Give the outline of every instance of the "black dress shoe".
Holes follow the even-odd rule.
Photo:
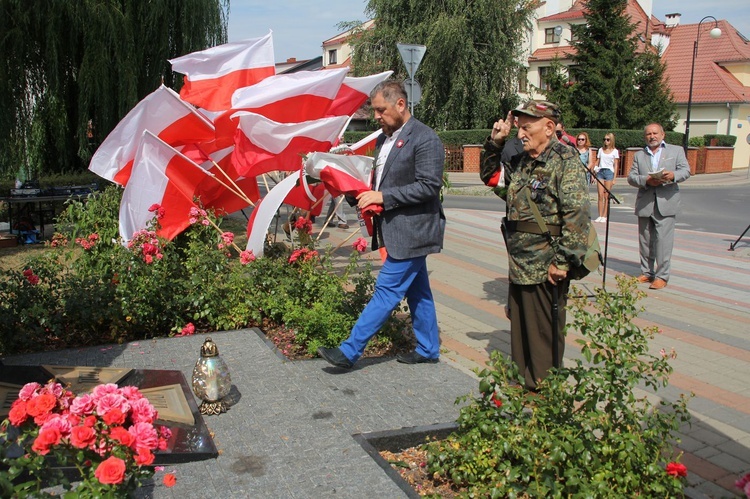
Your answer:
[[[428,358],[421,355],[415,351],[410,352],[405,354],[399,354],[396,356],[396,360],[401,363],[409,364],[430,363],[435,363],[439,362],[439,358]]]
[[[353,363],[342,353],[340,349],[336,347],[330,348],[319,347],[317,351],[318,354],[329,363],[332,365],[340,368],[349,369],[353,367]]]

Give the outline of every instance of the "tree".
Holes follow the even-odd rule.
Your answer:
[[[438,129],[464,129],[488,127],[517,104],[517,80],[520,68],[522,42],[529,27],[536,0],[446,0],[439,2],[427,0],[370,0],[365,13],[375,20],[374,29],[356,32],[351,41],[354,50],[353,65],[358,76],[391,69],[395,71],[394,76],[402,79],[408,77],[395,45],[399,42],[421,44],[428,48],[415,77],[422,86],[422,100],[414,110],[420,120]]]
[[[44,0],[0,0],[0,95],[0,175],[10,177],[21,171],[22,176],[36,176],[39,172],[52,173],[76,171],[85,167],[96,146],[140,99],[157,88],[162,81],[169,86],[176,83],[167,59],[226,42],[229,0],[152,0],[146,3],[123,0],[86,0],[51,2]]]
[[[651,121],[659,121],[669,129],[670,120],[675,108],[672,97],[663,79],[663,65],[651,46],[646,44],[642,51],[638,51],[638,38],[635,25],[625,13],[628,0],[587,0],[585,13],[586,23],[571,27],[575,40],[572,45],[577,49],[573,59],[577,81],[573,88],[573,101],[576,107],[577,121],[571,124],[580,127],[611,129],[617,128],[626,129],[640,128]]]
[[[573,125],[578,121],[573,98],[573,84],[568,73],[572,68],[566,69],[556,55],[549,67],[549,71],[545,78],[547,89],[545,95],[547,101],[556,103],[560,108],[563,122],[566,127]]]

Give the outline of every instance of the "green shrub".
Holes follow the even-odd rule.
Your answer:
[[[705,137],[703,136],[697,136],[695,137],[690,137],[688,140],[688,146],[691,147],[696,147],[700,148],[705,146],[706,144]]]
[[[531,396],[523,389],[523,379],[514,363],[498,352],[493,352],[488,368],[480,372],[479,397],[462,397],[459,402],[468,400],[458,419],[459,429],[446,440],[427,444],[429,474],[452,481],[457,487],[464,487],[471,497],[680,497],[683,484],[680,479],[667,473],[665,464],[675,460],[673,434],[689,417],[684,396],[674,403],[652,403],[648,397],[636,394],[634,389],[644,386],[655,390],[666,385],[672,369],[667,362],[673,353],[650,354],[648,342],[656,332],[656,328],[639,329],[632,321],[639,311],[635,304],[645,293],[636,290],[634,279],[618,275],[618,291],[611,294],[599,289],[591,312],[586,297],[572,299],[573,320],[567,328],[579,330],[584,339],[577,340],[584,360],[567,361],[573,366],[559,369],[540,384],[538,394]]]
[[[710,145],[712,140],[716,139],[716,146],[723,147],[734,147],[736,142],[737,138],[736,136],[721,134],[707,134],[703,136],[705,145],[707,146]]]
[[[28,261],[20,268],[7,270],[0,274],[0,354],[8,355],[21,352],[126,341],[177,334],[190,322],[198,330],[209,331],[282,324],[294,329],[297,343],[312,353],[321,345],[334,346],[346,336],[372,294],[375,281],[370,264],[362,265],[358,252],[353,250],[348,261],[340,262],[331,254],[317,255],[311,236],[304,231],[295,230],[295,252],[280,242],[268,247],[264,257],[243,265],[237,257],[240,249],[224,240],[220,229],[223,221],[208,213],[209,225],[196,223],[172,241],[157,240],[158,256],[148,260],[140,250],[140,236],[134,238],[133,247],[125,247],[118,240],[118,218],[121,189],[112,187],[84,199],[69,201],[57,224],[59,230],[43,255]],[[381,332],[382,342],[400,341],[405,323],[394,315]],[[304,253],[316,255],[311,260],[290,262],[290,257]]]

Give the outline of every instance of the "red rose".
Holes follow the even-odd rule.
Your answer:
[[[163,482],[166,487],[173,487],[176,483],[176,479],[175,475],[171,473],[166,473],[163,479]]]
[[[41,416],[49,413],[56,405],[57,401],[55,396],[49,393],[45,393],[37,396],[29,400],[26,405],[26,409],[28,414],[33,417]]]
[[[18,400],[14,401],[9,412],[9,419],[11,424],[15,426],[20,426],[28,417],[26,406],[26,402],[20,399],[16,399]]]
[[[96,436],[94,431],[91,427],[85,426],[74,426],[71,432],[70,441],[73,446],[77,448],[87,448],[94,443]]]
[[[103,484],[118,484],[123,481],[126,467],[125,463],[122,459],[112,456],[99,464],[95,471],[95,477]]]
[[[135,437],[124,428],[120,426],[112,428],[110,434],[110,438],[116,441],[125,446],[130,447],[134,443]]]
[[[83,424],[88,427],[92,427],[92,428],[96,425],[96,421],[97,421],[96,417],[92,415],[91,415],[84,418]]]
[[[122,425],[125,421],[125,416],[119,408],[112,408],[102,418],[104,422],[108,425]]]
[[[59,430],[55,428],[48,428],[46,429],[42,429],[32,445],[32,450],[41,455],[46,455],[52,446],[58,443],[61,439],[61,434]]]
[[[666,469],[667,474],[676,477],[687,477],[687,468],[682,463],[671,462],[667,464]]]
[[[139,466],[145,466],[149,465],[153,463],[155,457],[153,453],[147,448],[139,447],[135,456],[135,463]]]
[[[495,393],[494,392],[491,398],[492,401],[498,408],[502,406],[502,400],[497,398]]]

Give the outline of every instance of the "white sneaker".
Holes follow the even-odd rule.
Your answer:
[[[602,217],[599,217],[597,218],[593,221],[594,223],[598,223],[602,221]]]
[[[600,221],[601,223],[605,223],[607,222],[607,218],[605,217],[601,217]]]

